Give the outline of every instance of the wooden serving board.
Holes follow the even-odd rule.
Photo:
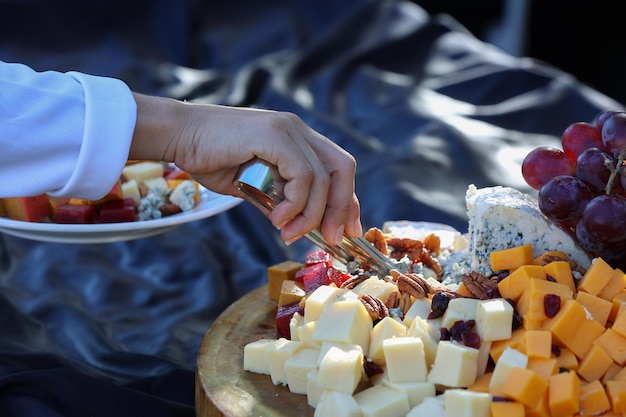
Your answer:
[[[243,370],[243,349],[247,343],[263,338],[276,338],[275,314],[277,305],[269,300],[267,286],[263,286],[249,293],[233,304],[220,315],[205,335],[201,343],[197,360],[195,397],[196,413],[197,417],[297,417],[312,417],[315,409],[309,406],[305,395],[291,393],[285,385],[274,386],[269,375],[257,374]]]

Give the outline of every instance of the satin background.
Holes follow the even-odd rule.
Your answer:
[[[1,0],[0,5],[0,58],[25,63],[37,69],[73,70],[121,78],[136,91],[188,100],[291,111],[353,154],[359,162],[356,183],[365,228],[400,219],[442,222],[467,230],[464,196],[467,186],[507,185],[530,191],[521,178],[520,163],[529,149],[546,144],[559,145],[561,132],[570,122],[591,120],[601,109],[620,108],[620,104],[580,83],[572,75],[531,59],[513,57],[480,41],[446,15],[430,16],[414,3],[401,0],[267,0],[232,0],[225,2],[190,0],[111,0],[88,4],[75,0]],[[0,416],[193,416],[195,357],[202,337],[220,312],[243,294],[265,283],[265,267],[286,259],[301,260],[311,244],[304,240],[286,248],[265,216],[245,202],[228,211],[154,237],[117,243],[80,245],[37,242],[0,234]]]

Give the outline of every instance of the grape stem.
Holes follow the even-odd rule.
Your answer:
[[[608,196],[611,192],[612,185],[622,166],[624,162],[626,155],[626,149],[622,149],[617,156],[617,162],[614,167],[607,163],[607,167],[610,169],[611,173],[607,182],[606,186],[605,191]]]

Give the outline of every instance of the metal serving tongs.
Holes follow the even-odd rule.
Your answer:
[[[248,197],[255,203],[271,212],[283,198],[282,189],[284,182],[278,173],[276,167],[260,159],[254,159],[241,166],[233,182],[234,186]],[[389,274],[391,269],[396,268],[392,262],[375,248],[370,242],[363,238],[351,238],[345,235],[339,245],[331,245],[323,237],[320,231],[316,229],[304,235],[313,243],[330,254],[339,261],[346,264],[357,259],[371,268],[378,276],[382,278]]]

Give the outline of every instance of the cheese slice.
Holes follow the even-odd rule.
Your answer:
[[[492,275],[492,271],[489,257],[491,252],[532,243],[534,257],[536,257],[547,251],[561,251],[574,261],[586,269],[591,265],[591,256],[578,246],[571,231],[549,220],[540,210],[537,202],[534,198],[515,189],[508,187],[497,186],[478,189],[474,185],[470,185],[466,193],[467,212],[469,221],[468,230],[468,238],[469,242],[468,253],[470,260],[469,269],[485,275]]]

